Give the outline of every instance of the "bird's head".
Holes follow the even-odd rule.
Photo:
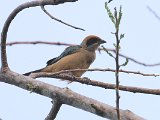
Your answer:
[[[88,50],[89,51],[94,51],[102,44],[107,42],[98,37],[94,35],[90,35],[85,38],[84,39],[81,44],[81,45],[83,48]]]

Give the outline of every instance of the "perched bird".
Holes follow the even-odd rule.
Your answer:
[[[29,72],[24,74],[24,75],[28,76],[35,73],[42,72],[52,73],[57,72],[63,70],[81,69],[88,69],[91,64],[95,59],[96,55],[95,53],[96,49],[100,46],[100,44],[106,43],[107,42],[98,37],[94,35],[90,35],[85,38],[80,45],[72,46],[66,48],[59,56],[48,61],[47,62],[47,66],[41,69]],[[72,74],[73,75],[77,77],[81,77],[85,71],[73,71]]]

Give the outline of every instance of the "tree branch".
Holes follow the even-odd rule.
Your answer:
[[[2,30],[1,37],[1,54],[2,72],[7,72],[5,71],[9,70],[8,62],[7,61],[6,46],[6,42],[8,30],[10,25],[12,21],[19,12],[27,8],[32,7],[43,5],[43,6],[46,5],[54,5],[61,4],[65,2],[75,2],[78,0],[46,0],[42,1],[36,0],[38,1],[33,1],[25,3],[20,5],[12,11],[12,13],[8,16],[7,20],[6,20]]]
[[[160,16],[151,8],[149,7],[151,6],[147,6],[147,9],[157,18],[160,22]]]
[[[120,112],[119,108],[120,110],[120,104],[119,106],[120,102],[120,98],[119,87],[120,82],[119,77],[119,71],[120,67],[119,62],[119,52],[120,46],[119,31],[119,27],[121,19],[122,14],[121,12],[121,8],[120,6],[120,10],[119,15],[116,8],[114,10],[115,26],[115,30],[116,30],[115,34],[116,42],[115,46],[116,44],[115,49],[116,55],[115,59],[116,67],[115,75],[116,81],[116,104],[117,116],[118,120],[121,120]]]
[[[85,31],[84,29],[74,26],[63,21],[51,15],[44,7],[45,6],[41,6],[41,8],[44,12],[45,13],[52,19],[61,23],[72,28],[80,30]]]
[[[59,99],[59,97],[58,99],[57,97],[53,99],[52,104],[53,104],[51,109],[49,113],[45,119],[46,120],[54,120],[55,119],[57,115],[59,110],[60,110],[60,108],[62,105]]]
[[[73,72],[78,71],[84,71],[97,72],[95,71],[107,72],[105,71],[114,72],[115,74],[116,70],[108,68],[104,69],[100,68],[94,68],[92,69],[76,69],[68,70],[64,70],[57,72],[56,72],[51,75],[57,75],[63,73]],[[155,77],[160,76],[160,74],[154,74],[144,73],[137,71],[139,72],[124,70],[120,69],[119,72],[130,74],[130,73],[133,74],[145,76],[150,76]],[[32,74],[36,74],[38,73],[34,73]],[[33,77],[34,79],[34,76]]]
[[[146,67],[151,67],[160,66],[160,63],[156,63],[150,64],[142,62],[139,61],[135,59],[128,56],[124,55],[120,53],[119,52],[119,56],[124,57],[122,58],[126,58],[131,61],[140,65],[142,65]],[[112,51],[110,52],[116,53],[116,50],[114,49],[110,49],[103,47],[98,49],[99,51],[103,50],[107,52],[108,51]]]
[[[9,42],[5,45],[9,46],[23,44],[27,44],[25,45],[30,44],[34,44],[32,45],[41,44],[53,45],[57,45],[72,46],[76,44],[71,44],[59,42],[54,42],[40,41],[24,41],[20,42],[17,41],[13,42]],[[147,67],[151,67],[160,66],[160,63],[158,63],[150,64],[141,62],[135,59],[120,53],[119,56],[124,57],[122,58],[126,58],[131,61],[140,65],[146,66]],[[116,53],[115,49],[111,49],[103,47],[101,47],[97,50],[102,51],[102,50],[105,51],[110,51]]]
[[[74,92],[67,88],[60,88],[43,82],[35,80],[29,77],[24,76],[10,71],[9,70],[4,73],[0,72],[0,81],[3,82],[13,85],[14,85],[23,89],[34,92],[36,93],[50,98],[53,99],[57,96],[60,100],[62,104],[70,105],[71,106],[84,110],[102,117],[114,120],[118,119],[117,118],[117,116],[115,108],[106,104],[100,102],[90,98],[86,97]],[[121,110],[120,108],[121,120],[129,120],[133,119],[140,120],[144,120],[144,118],[142,118],[136,115],[130,111],[126,110]]]
[[[40,41],[24,41],[20,42],[16,41],[14,42],[10,42],[5,45],[9,46],[21,44],[27,45],[28,44],[34,44],[32,45],[40,44],[53,45],[58,45],[71,46],[75,45],[76,44],[71,44],[59,42],[54,42]]]
[[[56,78],[64,80],[68,80],[72,82],[75,81],[73,82],[78,82],[83,84],[95,86],[107,89],[111,89],[115,90],[116,86],[115,84],[111,84],[98,81],[100,80],[95,81],[97,80],[91,80],[88,78],[81,78],[65,74],[57,74],[57,75],[53,73],[46,73],[43,72],[39,73],[34,73],[34,74],[32,77],[32,73],[30,77],[37,78],[43,77]],[[119,90],[131,92],[136,93],[142,93],[156,95],[160,95],[160,89],[151,89],[145,88],[135,87],[127,86],[119,85]]]

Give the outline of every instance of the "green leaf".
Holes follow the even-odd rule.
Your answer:
[[[116,29],[119,29],[118,20],[117,14],[117,10],[115,6],[114,11],[114,17],[116,21],[115,26]]]
[[[120,37],[120,39],[124,38],[124,34],[121,34]]]
[[[111,11],[108,6],[108,4],[109,3],[105,2],[105,8],[107,11],[109,17],[114,24],[115,26],[115,19]]]
[[[115,48],[115,50],[117,46],[114,42],[113,45]],[[120,44],[118,47],[119,51],[121,48]]]
[[[113,44],[113,45],[116,49],[116,44],[114,43]]]
[[[119,26],[121,21],[122,15],[122,10],[121,12],[122,7],[120,6],[119,14],[118,15],[116,23],[116,28],[119,29]]]

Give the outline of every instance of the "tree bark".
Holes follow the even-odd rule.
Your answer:
[[[67,88],[61,88],[45,83],[31,78],[26,76],[21,75],[17,73],[10,71],[8,71],[4,73],[0,72],[0,81],[3,82],[13,85],[14,85],[23,89],[34,92],[36,93],[50,98],[53,99],[56,97],[58,97],[62,104],[64,104],[75,107],[102,117],[107,118],[113,120],[117,120],[116,108],[106,104],[100,102],[90,98],[84,96],[74,92]],[[144,120],[144,119],[128,110],[122,110],[120,109],[121,120]]]

